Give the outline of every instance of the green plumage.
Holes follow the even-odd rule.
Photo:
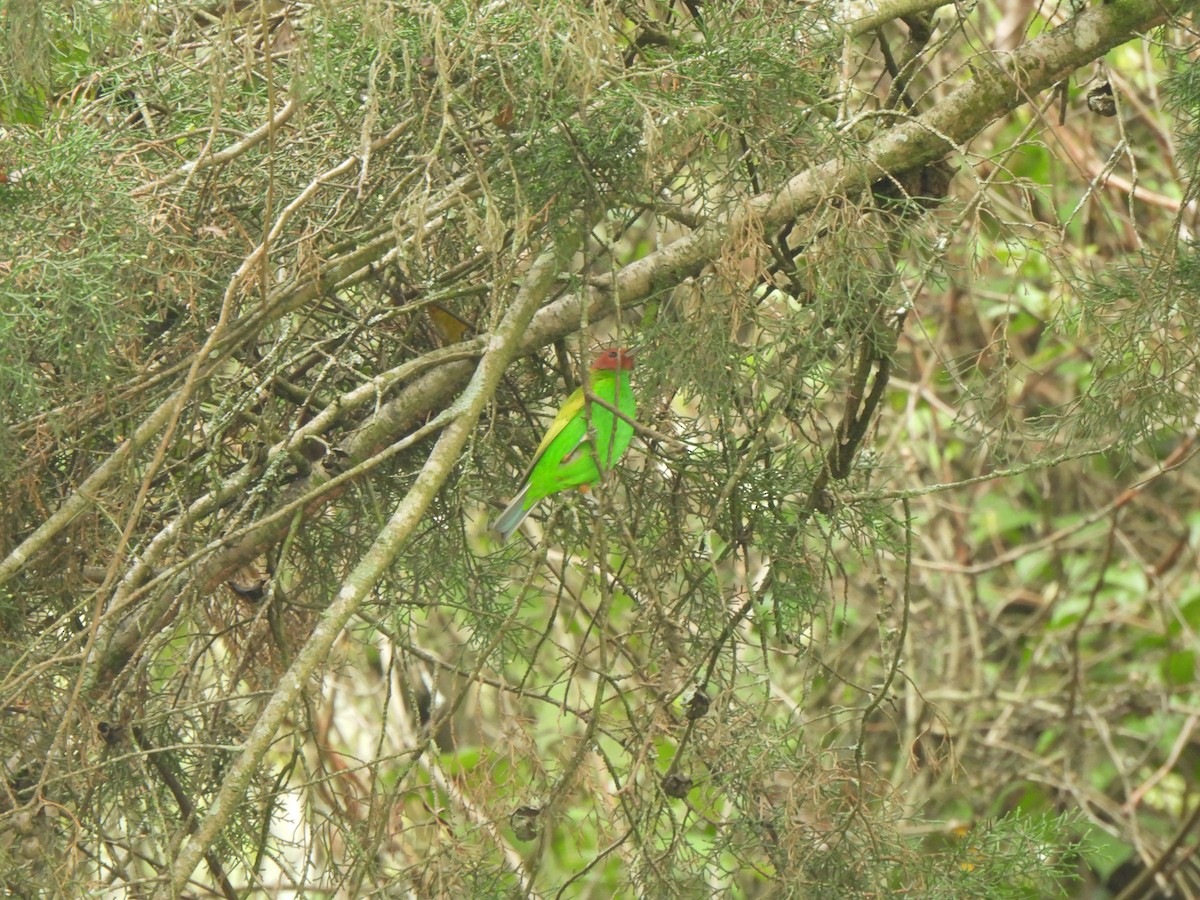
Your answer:
[[[505,541],[538,502],[545,497],[568,488],[593,484],[621,458],[633,440],[636,405],[630,381],[632,358],[623,351],[608,351],[599,358],[590,371],[590,387],[592,396],[620,411],[618,416],[600,402],[587,402],[582,387],[573,392],[563,404],[539,445],[520,490],[493,525]],[[589,418],[596,445],[589,441]]]

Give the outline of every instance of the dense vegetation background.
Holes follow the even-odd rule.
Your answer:
[[[883,897],[1200,896],[1195,823],[1200,816],[1198,357],[1200,271],[1195,246],[1200,71],[1193,18],[1171,0],[961,2],[337,2],[274,0],[168,4],[7,0],[0,18],[0,881],[11,896]],[[590,494],[552,497],[507,546],[488,532],[553,412],[597,347],[634,348],[642,430],[624,464]]]

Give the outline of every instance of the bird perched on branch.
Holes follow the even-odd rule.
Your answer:
[[[595,483],[618,462],[632,441],[636,408],[630,380],[634,357],[628,349],[611,349],[601,353],[589,368],[588,398],[583,385],[575,390],[562,405],[538,447],[517,494],[496,520],[493,527],[505,542],[538,502],[545,497],[571,487],[585,487]]]

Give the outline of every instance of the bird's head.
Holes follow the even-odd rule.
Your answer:
[[[612,371],[632,369],[634,364],[634,356],[631,350],[624,348],[607,350],[601,353],[593,363],[591,369],[595,371],[612,370]]]

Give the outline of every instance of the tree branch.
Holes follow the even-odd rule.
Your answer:
[[[856,2],[847,2],[838,15],[838,19],[852,36],[858,36],[874,29],[887,22],[920,12],[932,11],[951,4],[943,0],[856,0]]]
[[[455,418],[440,437],[411,488],[376,539],[344,581],[336,597],[284,676],[244,742],[243,750],[231,764],[212,803],[195,832],[180,849],[170,874],[169,885],[162,885],[154,896],[174,897],[180,894],[189,877],[235,812],[253,776],[275,738],[275,734],[314,674],[318,672],[342,630],[386,571],[449,474],[494,392],[535,310],[553,288],[560,263],[559,253],[548,249],[532,264],[522,287],[483,356],[466,391],[452,407]]]
[[[797,174],[779,189],[754,196],[732,213],[610,275],[597,278],[590,289],[567,295],[537,311],[519,345],[518,354],[530,353],[580,329],[583,320],[594,321],[612,312],[617,305],[631,306],[699,272],[717,256],[727,236],[751,218],[760,218],[769,230],[812,210],[829,197],[861,192],[885,174],[895,175],[928,164],[969,141],[991,122],[1028,101],[1073,71],[1138,33],[1162,22],[1182,5],[1179,0],[1159,4],[1153,0],[1130,0],[1096,7],[1002,58],[1005,65],[979,71],[978,75],[919,118],[900,118],[900,123],[866,144],[858,158],[834,160]],[[397,439],[397,428],[428,413],[440,401],[462,388],[470,376],[469,367],[452,364],[423,377],[420,390],[401,404],[407,415],[395,419],[376,418],[370,430],[381,444]],[[274,532],[265,529],[207,567],[209,581],[262,551],[272,541]],[[931,4],[896,4],[889,11],[926,8]],[[344,262],[339,269],[349,275],[357,266]]]

